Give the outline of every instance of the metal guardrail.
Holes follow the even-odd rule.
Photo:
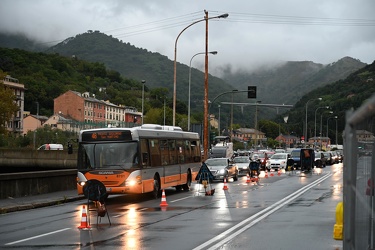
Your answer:
[[[371,98],[366,101],[361,107],[356,110],[347,111],[344,135],[344,149],[343,200],[344,209],[343,246],[343,250],[366,249],[375,249],[375,198],[374,194],[375,182],[375,149],[374,145],[375,139],[375,93]]]

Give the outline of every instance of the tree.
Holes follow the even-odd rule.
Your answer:
[[[10,121],[13,116],[19,109],[19,108],[15,102],[16,98],[12,90],[6,87],[1,80],[0,85],[0,134],[5,134],[7,131],[6,126],[5,126],[8,121]],[[0,79],[4,79],[5,74],[1,72],[0,73]]]

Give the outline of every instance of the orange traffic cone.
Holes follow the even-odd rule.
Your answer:
[[[246,183],[250,183],[251,181],[250,176],[251,175],[247,174],[247,178]]]
[[[88,224],[87,219],[87,215],[85,206],[83,205],[82,211],[81,224],[78,228],[81,229],[86,229],[91,228]]]
[[[278,172],[278,176],[282,175],[281,174],[281,170],[279,168]]]
[[[265,178],[268,178],[268,172],[266,168],[265,173]]]
[[[223,190],[228,190],[226,179],[224,176],[224,183]]]
[[[255,174],[254,181],[257,182],[259,181],[259,178],[256,172]]]
[[[168,206],[167,202],[166,201],[166,197],[164,189],[163,188],[162,195],[160,206],[163,207]]]

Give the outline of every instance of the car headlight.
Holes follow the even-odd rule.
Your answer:
[[[224,174],[225,173],[225,169],[223,169],[219,170],[219,172],[220,174]]]

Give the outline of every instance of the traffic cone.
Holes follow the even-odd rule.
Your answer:
[[[87,215],[85,206],[83,204],[82,212],[81,221],[81,225],[77,228],[82,229],[86,229],[91,228],[88,224],[87,219]]]
[[[228,190],[226,179],[224,176],[224,183],[223,190]]]
[[[254,181],[257,182],[259,181],[259,178],[257,173],[255,173]]]
[[[268,172],[266,168],[265,173],[265,178],[268,178]]]
[[[270,176],[273,177],[274,175],[274,169],[271,169],[270,172]]]
[[[281,174],[281,170],[279,168],[278,172],[278,176],[282,175]]]
[[[164,189],[163,188],[162,195],[160,206],[163,207],[168,206],[167,202],[166,201],[166,197]]]
[[[251,175],[247,174],[247,178],[246,183],[250,183],[251,181],[250,176]]]

